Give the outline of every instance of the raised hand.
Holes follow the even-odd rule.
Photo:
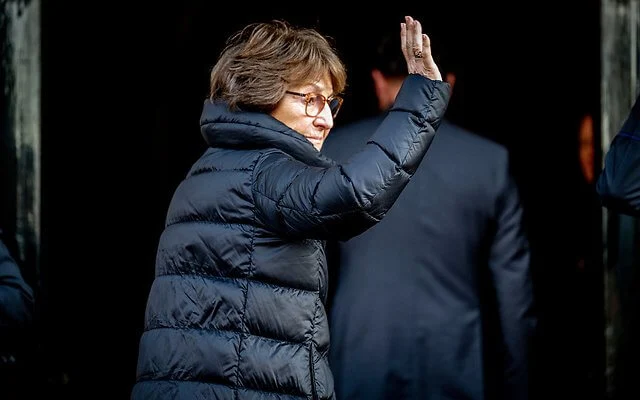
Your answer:
[[[428,35],[422,33],[422,28],[420,22],[407,15],[404,23],[401,23],[401,46],[403,54],[407,63],[407,69],[410,74],[420,74],[432,80],[442,80],[441,74],[432,56],[430,40]]]

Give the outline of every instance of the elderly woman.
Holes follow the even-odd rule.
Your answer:
[[[419,22],[407,16],[401,26],[402,50],[410,72],[389,115],[362,151],[347,164],[338,165],[319,153],[343,101],[338,95],[346,85],[346,69],[325,37],[310,29],[297,29],[284,22],[252,24],[231,37],[211,73],[211,97],[205,102],[201,120],[201,133],[209,146],[174,193],[157,250],[156,273],[149,295],[132,399],[334,399],[333,378],[328,364],[329,336],[324,304],[327,291],[327,271],[323,239],[347,239],[366,230],[381,219],[397,199],[427,151],[446,108],[449,92],[431,55],[430,42]]]

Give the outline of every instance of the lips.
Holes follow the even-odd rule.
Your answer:
[[[306,138],[310,140],[317,140],[319,141],[324,140],[325,136],[324,133],[322,133],[318,135],[305,135]]]

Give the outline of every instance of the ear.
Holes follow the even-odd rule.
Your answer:
[[[378,100],[378,106],[380,110],[386,109],[387,101],[386,97],[387,89],[388,84],[384,76],[381,71],[377,69],[373,69],[371,72],[371,76],[373,81],[375,93]]]
[[[390,108],[393,104],[402,84],[404,77],[389,77],[384,75],[380,70],[375,69],[371,71],[371,75],[374,82],[374,86],[378,102],[379,111],[385,111]]]
[[[445,76],[445,81],[449,84],[451,88],[450,91],[453,92],[454,87],[456,79],[456,77],[455,73],[451,72],[447,72]]]

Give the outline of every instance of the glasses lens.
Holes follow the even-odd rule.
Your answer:
[[[306,111],[309,116],[315,116],[319,115],[323,108],[325,103],[325,99],[324,96],[317,94],[309,94],[307,97]]]
[[[342,102],[342,98],[336,96],[328,100],[323,95],[319,94],[308,94],[306,100],[306,111],[307,115],[314,117],[319,115],[322,111],[326,103],[328,102],[333,118],[336,116],[341,106]]]
[[[334,118],[336,117],[338,112],[340,109],[342,103],[342,99],[338,97],[333,97],[329,102],[329,106],[331,110],[332,114]]]

